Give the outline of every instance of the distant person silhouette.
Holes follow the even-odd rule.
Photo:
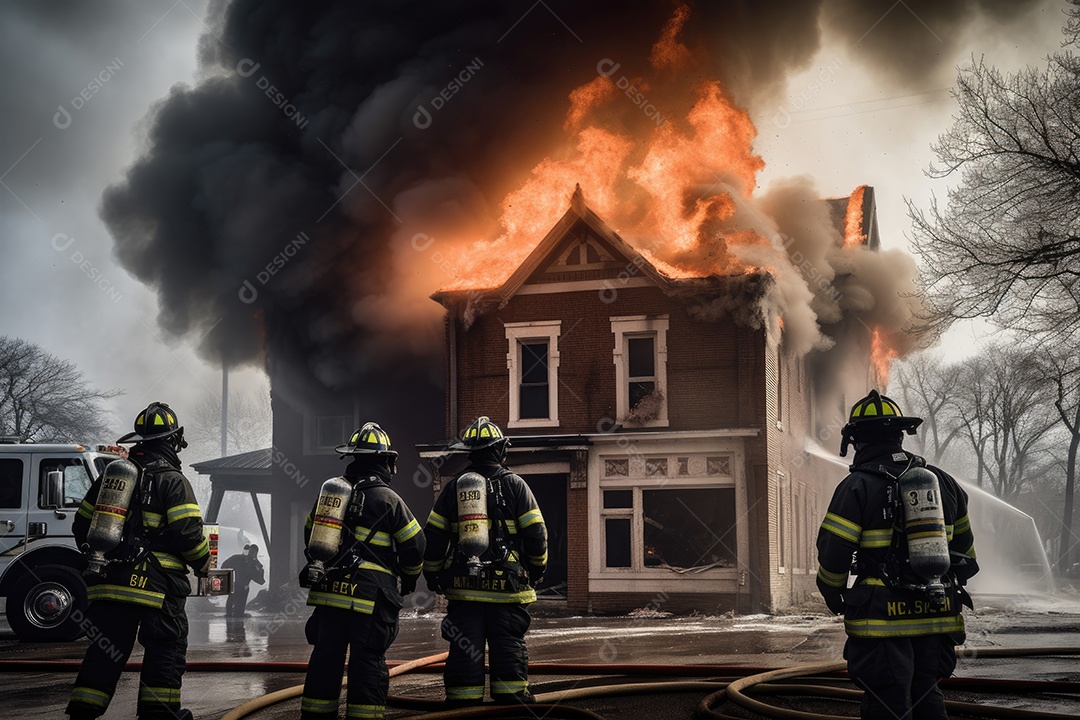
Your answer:
[[[259,585],[265,584],[264,566],[258,560],[258,546],[254,544],[244,546],[244,553],[235,554],[224,561],[222,568],[234,570],[234,584],[233,591],[228,597],[226,605],[226,618],[241,618],[249,616],[245,611],[247,603],[250,583],[254,582]]]

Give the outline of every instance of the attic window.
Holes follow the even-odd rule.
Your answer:
[[[505,328],[508,343],[507,366],[509,373],[509,427],[558,427],[558,369],[559,361],[558,340],[562,321],[538,321],[540,322],[506,323]]]

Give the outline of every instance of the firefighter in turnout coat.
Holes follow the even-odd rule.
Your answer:
[[[497,703],[528,703],[534,700],[528,688],[528,656],[524,638],[531,619],[526,607],[537,598],[533,587],[541,581],[547,565],[547,532],[539,506],[525,481],[504,466],[508,441],[496,424],[483,416],[467,428],[461,441],[451,444],[449,449],[469,451],[470,466],[442,489],[424,529],[429,541],[424,564],[425,577],[431,590],[448,597],[448,611],[441,629],[443,638],[451,643],[444,676],[447,703],[464,705],[481,703],[484,696],[484,651],[486,643],[489,654],[491,697]]]
[[[318,501],[307,519],[305,535],[309,564],[301,575],[301,584],[310,588],[307,604],[315,607],[306,627],[306,637],[312,647],[301,707],[302,720],[337,720],[346,651],[350,656],[346,719],[365,720],[383,718],[389,678],[384,655],[398,633],[398,615],[403,603],[402,596],[413,592],[422,569],[425,541],[421,528],[406,504],[389,486],[396,469],[397,452],[392,451],[388,434],[371,421],[353,433],[348,443],[335,449],[344,457],[353,458],[342,477],[325,482]]]
[[[961,604],[972,604],[962,585],[978,571],[967,505],[967,495],[951,476],[902,448],[902,433],[913,434],[922,419],[904,416],[894,401],[873,391],[853,406],[848,424],[843,429],[841,456],[845,456],[850,442],[857,449],[849,474],[837,487],[818,535],[819,570],[816,582],[830,610],[843,615],[848,638],[844,653],[851,679],[864,690],[862,718],[947,719],[938,679],[952,675],[956,663],[955,646],[965,641]],[[856,576],[853,586],[848,588],[849,571]]]
[[[191,712],[180,707],[181,680],[185,669],[188,627],[184,601],[190,592],[188,567],[205,576],[210,564],[210,550],[204,534],[201,514],[190,484],[180,470],[179,451],[187,445],[175,414],[167,404],[153,402],[135,418],[134,431],[116,441],[134,444],[127,458],[140,469],[141,482],[134,490],[124,519],[124,540],[109,554],[103,575],[88,578],[88,619],[99,641],[89,645],[66,710],[73,720],[96,718],[106,711],[136,638],[144,649],[137,708],[138,718],[191,719]],[[91,486],[73,522],[74,540],[84,548],[103,481],[99,478]]]

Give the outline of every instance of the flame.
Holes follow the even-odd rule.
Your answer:
[[[891,362],[898,356],[898,352],[885,341],[879,328],[875,328],[872,333],[871,344],[871,357],[878,382],[882,388],[887,388],[890,374]]]
[[[745,266],[727,252],[730,245],[765,243],[757,232],[733,226],[739,208],[749,200],[765,162],[752,151],[757,132],[746,110],[734,105],[717,81],[699,79],[702,73],[689,70],[695,59],[678,37],[691,14],[687,4],[678,5],[648,56],[655,79],[624,75],[620,65],[571,91],[563,127],[567,137],[566,147],[537,163],[522,186],[508,194],[501,204],[501,234],[497,239],[467,243],[457,255],[460,275],[446,290],[497,287],[507,279],[566,211],[576,185],[580,184],[589,206],[651,261],[661,273],[674,278],[756,272],[758,268]]]
[[[855,247],[863,245],[868,237],[863,233],[864,221],[863,204],[866,185],[861,185],[855,189],[849,198],[845,219],[844,247]]]

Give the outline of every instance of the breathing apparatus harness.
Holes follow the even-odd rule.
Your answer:
[[[884,559],[875,568],[856,557],[852,565],[852,571],[861,581],[865,577],[875,577],[880,579],[886,587],[895,592],[914,593],[930,599],[940,608],[946,605],[949,590],[956,590],[963,604],[973,607],[970,596],[959,582],[951,565],[951,560],[963,558],[960,554],[946,550],[950,564],[949,569],[940,577],[941,583],[935,583],[924,580],[912,566],[911,539],[907,531],[905,509],[905,495],[901,486],[911,476],[909,471],[921,469],[937,478],[937,474],[927,467],[925,458],[904,451],[907,463],[903,471],[894,475],[882,463],[874,464],[852,465],[849,470],[881,476],[889,481],[886,491],[888,502],[881,508],[882,518],[892,523],[891,543]],[[937,490],[940,497],[940,482]]]

